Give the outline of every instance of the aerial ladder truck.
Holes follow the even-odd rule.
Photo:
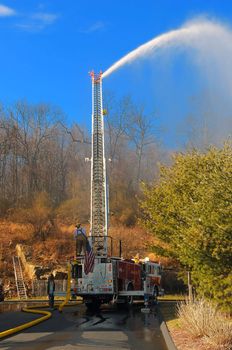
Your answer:
[[[97,308],[103,303],[133,303],[133,299],[144,299],[146,303],[150,299],[156,299],[159,293],[161,276],[161,267],[159,263],[152,262],[147,259],[136,261],[121,258],[121,248],[117,257],[112,256],[112,238],[108,236],[108,194],[106,174],[105,144],[104,141],[104,122],[102,96],[102,73],[98,74],[91,72],[92,86],[92,145],[91,168],[91,193],[90,234],[88,239],[92,250],[91,253],[94,260],[90,271],[86,271],[85,267],[86,261],[86,256],[78,256],[76,260],[72,265],[72,278],[71,289],[72,295],[81,296],[84,302],[88,308]]]

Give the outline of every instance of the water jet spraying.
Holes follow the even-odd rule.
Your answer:
[[[215,45],[220,44],[221,40],[225,41],[229,44],[232,50],[231,42],[232,36],[230,31],[224,26],[218,23],[205,19],[203,20],[198,20],[190,22],[185,25],[179,29],[170,31],[155,38],[140,46],[126,55],[116,62],[108,69],[103,73],[102,78],[105,78],[123,66],[132,62],[138,59],[149,56],[156,53],[159,49],[164,48],[173,47],[187,47],[194,48],[201,51],[205,49],[207,51],[207,41],[209,41],[212,47],[212,40]]]

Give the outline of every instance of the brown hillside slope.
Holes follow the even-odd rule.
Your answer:
[[[14,277],[13,273],[12,256],[16,254],[16,245],[21,244],[23,248],[27,261],[37,266],[41,266],[43,268],[56,269],[58,265],[63,266],[75,255],[75,243],[73,235],[74,226],[68,226],[61,223],[57,225],[58,229],[58,232],[53,232],[46,240],[42,241],[39,237],[35,238],[33,235],[33,227],[30,225],[17,224],[12,222],[4,221],[0,221],[0,240],[1,244],[0,265],[0,270],[1,278],[10,277]],[[153,241],[152,236],[139,227],[134,227],[130,228],[122,226],[114,226],[109,229],[109,236],[112,236],[113,248],[112,255],[119,255],[119,240],[122,240],[122,254],[124,258],[131,258],[138,254],[142,257],[149,255],[149,247]],[[89,232],[89,226],[85,226],[87,232]],[[150,258],[154,258],[152,254]]]

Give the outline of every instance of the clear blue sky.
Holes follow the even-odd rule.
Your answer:
[[[226,0],[100,0],[96,1],[88,0],[46,0],[42,1],[28,0],[6,0],[0,3],[0,40],[1,44],[0,65],[1,69],[0,82],[0,100],[4,103],[11,103],[19,99],[26,99],[30,102],[46,102],[60,106],[67,115],[69,122],[74,121],[90,125],[91,101],[91,83],[87,73],[92,69],[97,71],[106,69],[117,60],[134,48],[156,36],[169,30],[177,28],[187,20],[199,15],[209,15],[230,24],[232,20],[232,0]],[[129,79],[124,80],[123,71],[120,71],[104,82],[105,89],[118,92],[122,90],[133,92],[134,81]],[[178,75],[178,62],[176,67],[172,73]],[[139,76],[139,85],[144,86],[141,76]]]

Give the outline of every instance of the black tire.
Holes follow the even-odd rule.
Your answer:
[[[126,302],[128,306],[132,306],[133,304],[133,298],[134,300],[133,296],[127,296]],[[133,291],[134,289],[132,282],[131,284],[130,282],[127,288],[127,291]]]
[[[156,304],[158,303],[158,299],[159,291],[157,286],[154,287],[154,288],[152,300],[153,303]]]
[[[126,309],[127,307],[127,303],[125,302],[123,303],[117,303],[116,305],[118,310],[121,311]]]
[[[87,302],[85,303],[86,307],[89,312],[95,312],[99,310],[101,305],[100,301],[96,300],[91,301],[93,302]]]
[[[128,296],[127,299],[127,304],[130,306],[134,305],[133,304],[133,300],[134,302],[133,296]]]

